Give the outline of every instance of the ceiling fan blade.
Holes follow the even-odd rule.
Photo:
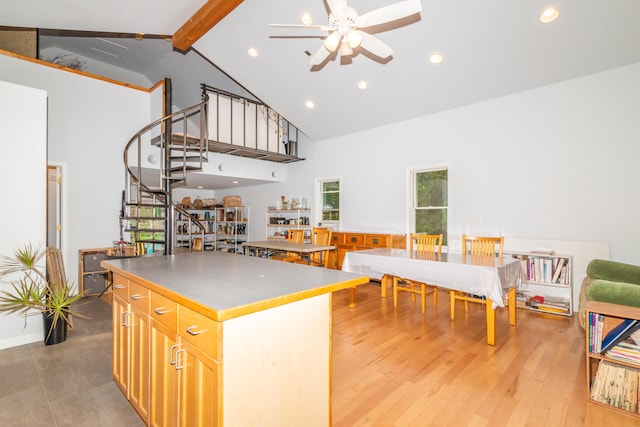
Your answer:
[[[293,24],[269,24],[270,29],[271,28],[292,28],[301,29],[299,28],[314,29],[324,31],[329,31],[334,29],[333,27],[325,25],[315,25]]]
[[[319,65],[332,53],[324,47],[324,42],[320,47],[315,53],[312,57],[310,61],[310,65],[313,67]]]
[[[360,47],[381,58],[386,58],[393,54],[393,49],[385,43],[381,41],[377,38],[363,31],[358,31],[362,37],[362,40],[360,44]]]
[[[420,0],[407,0],[382,7],[366,13],[358,17],[355,24],[360,28],[365,28],[389,22],[407,17],[420,12],[422,9]]]
[[[341,20],[346,20],[348,13],[348,8],[346,0],[326,0],[332,15],[337,18]]]

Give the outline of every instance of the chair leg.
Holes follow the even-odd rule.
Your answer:
[[[394,307],[397,307],[398,287],[398,284],[399,278],[395,276],[393,276],[393,293]]]
[[[455,291],[451,290],[450,291],[450,316],[451,320],[454,320],[455,314]]]
[[[468,301],[464,301],[464,304],[465,312],[468,312],[469,306]]]
[[[438,292],[438,288],[437,287],[433,287],[433,297],[434,307],[437,307]]]
[[[426,309],[426,286],[427,285],[423,284],[421,286],[421,306],[422,314],[424,314]]]

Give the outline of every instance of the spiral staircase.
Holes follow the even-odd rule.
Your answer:
[[[211,152],[282,163],[304,160],[288,149],[297,145],[298,130],[272,109],[261,103],[234,95],[202,84],[203,90],[202,102],[156,120],[136,133],[125,146],[124,157],[126,176],[121,213],[122,230],[129,233],[130,244],[135,245],[138,254],[162,251],[166,255],[174,252],[174,218],[179,213],[190,219],[195,227],[188,227],[194,233],[203,237],[206,229],[204,224],[190,216],[186,210],[172,201],[172,189],[187,185],[188,174],[196,172],[202,172]],[[276,128],[272,130],[283,144],[269,150],[257,148],[257,143],[249,147],[243,130],[243,141],[233,140],[225,141],[221,135],[221,129],[238,127],[233,123],[234,113],[220,114],[221,98],[229,103],[229,108],[236,108],[239,102],[242,106],[242,111],[255,111],[255,117],[241,117],[246,124],[260,120],[257,112],[261,111],[269,129],[269,122],[278,124]],[[215,108],[214,121],[209,121],[210,98]],[[209,140],[209,126],[215,128],[215,135]],[[220,123],[221,117],[232,122]],[[150,148],[154,154],[150,155]]]

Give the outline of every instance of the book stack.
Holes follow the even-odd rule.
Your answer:
[[[604,316],[596,313],[590,313],[589,342],[589,350],[593,353],[606,353],[611,349],[630,337],[633,342],[637,335],[640,327],[640,320],[632,319],[624,319],[603,337],[604,325]],[[632,345],[628,341],[626,346]]]
[[[529,303],[530,307],[540,311],[543,311],[551,313],[561,313],[565,314],[570,313],[570,306],[569,301],[563,298],[558,298],[550,296],[535,296],[529,299]]]
[[[522,277],[528,281],[539,283],[551,283],[561,285],[569,285],[569,278],[567,273],[568,265],[567,259],[563,258],[552,258],[534,257],[522,256],[520,259],[521,265]]]
[[[638,394],[640,378],[640,370],[635,368],[616,365],[602,359],[594,379],[590,396],[592,400],[599,402],[632,412],[638,413]]]
[[[636,331],[634,334],[623,340],[606,352],[607,357],[640,366],[640,331]]]

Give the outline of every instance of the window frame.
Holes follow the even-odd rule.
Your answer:
[[[315,211],[318,226],[326,226],[336,230],[340,229],[340,225],[343,217],[343,201],[342,192],[343,194],[342,180],[339,176],[332,178],[324,178],[316,180],[316,199],[318,202]],[[323,184],[329,182],[334,182],[338,182],[339,189],[338,192],[338,200],[339,206],[337,210],[338,212],[338,220],[323,220],[323,214],[324,210],[323,205],[324,196],[325,192],[323,190]]]
[[[450,177],[451,167],[447,164],[419,167],[409,169],[408,180],[409,178],[409,233],[416,233],[416,212],[420,209],[446,209],[446,228],[443,232],[443,247],[447,249],[450,235],[449,231],[451,204],[451,181]],[[418,174],[428,172],[437,172],[440,171],[447,171],[447,206],[427,207],[418,207],[417,204],[417,182],[416,182]]]

